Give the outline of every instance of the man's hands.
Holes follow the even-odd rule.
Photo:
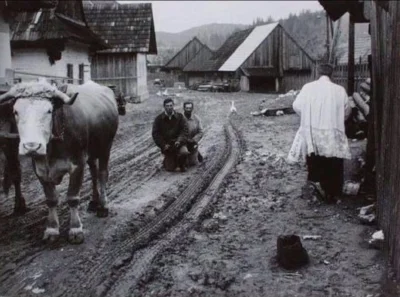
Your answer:
[[[163,153],[164,152],[169,150],[171,146],[168,144],[166,144],[163,149]]]

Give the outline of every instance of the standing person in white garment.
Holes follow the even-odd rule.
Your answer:
[[[293,108],[297,114],[301,116],[301,123],[288,156],[289,161],[306,161],[308,172],[308,182],[317,192],[322,199],[328,203],[335,202],[337,196],[341,194],[343,185],[343,159],[350,159],[351,157],[348,141],[345,132],[345,121],[350,114],[351,110],[348,97],[344,88],[332,82],[331,78],[333,71],[333,66],[329,64],[320,64],[318,68],[319,79],[313,82],[305,84],[293,104]]]

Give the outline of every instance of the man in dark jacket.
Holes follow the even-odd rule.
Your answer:
[[[164,99],[164,112],[157,116],[153,124],[152,135],[156,145],[159,147],[164,155],[164,159],[163,163],[164,167],[167,171],[175,171],[178,166],[182,172],[186,171],[187,157],[189,153],[187,148],[188,126],[182,114],[175,111],[174,108],[174,101],[170,98]]]

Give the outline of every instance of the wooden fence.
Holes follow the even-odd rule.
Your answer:
[[[370,77],[370,73],[368,67],[368,63],[363,62],[365,63],[359,63],[355,64],[354,77],[354,83],[355,81],[354,89],[355,93],[360,91],[360,84],[366,79]],[[348,65],[346,64],[339,64],[335,66],[335,67],[332,79],[334,82],[344,87],[347,92],[348,82]],[[351,95],[353,94],[348,94]]]

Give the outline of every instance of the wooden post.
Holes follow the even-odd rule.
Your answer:
[[[330,31],[329,24],[330,22],[329,17],[327,12],[326,14],[326,56],[327,62],[329,62],[330,52]]]
[[[354,19],[350,16],[349,26],[348,45],[349,45],[348,52],[348,84],[347,91],[350,96],[354,93],[354,80],[355,70],[354,72],[355,64],[354,50],[355,44]]]

